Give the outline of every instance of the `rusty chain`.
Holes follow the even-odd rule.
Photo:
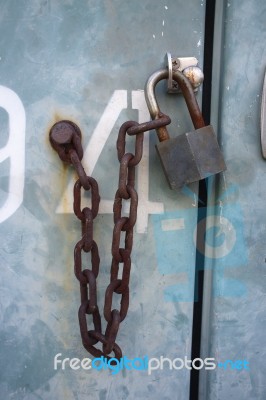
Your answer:
[[[108,356],[112,351],[117,359],[122,358],[122,352],[116,341],[120,324],[126,317],[129,305],[129,286],[131,263],[131,254],[133,243],[133,230],[137,217],[138,196],[135,187],[135,168],[142,158],[143,146],[143,134],[147,131],[168,125],[171,121],[167,115],[160,114],[159,119],[140,124],[134,121],[127,121],[120,128],[117,141],[117,153],[120,164],[119,182],[114,201],[113,209],[114,225],[111,251],[112,259],[110,274],[110,282],[105,292],[104,309],[104,316],[107,323],[104,335],[102,331],[101,317],[97,303],[97,277],[99,273],[100,259],[97,245],[93,238],[93,222],[98,213],[100,200],[98,185],[95,179],[86,175],[81,162],[83,151],[81,143],[81,133],[77,125],[70,121],[61,121],[53,125],[50,131],[50,141],[52,146],[58,153],[62,161],[72,164],[79,177],[74,186],[74,201],[73,205],[74,213],[81,222],[82,237],[75,246],[74,253],[74,273],[80,284],[81,303],[78,314],[82,341],[85,349],[95,357]],[[86,191],[91,191],[91,208],[87,207],[81,209],[81,187]],[[135,154],[126,153],[126,134],[135,137]],[[91,269],[82,269],[82,252],[91,254]],[[121,295],[120,310],[112,309],[112,302],[114,293]],[[123,201],[130,201],[129,216],[122,216]],[[88,331],[87,315],[91,315],[94,329]],[[120,243],[124,235],[124,248],[120,248]],[[102,350],[95,347],[98,342],[102,343]],[[122,264],[121,279],[117,277]]]

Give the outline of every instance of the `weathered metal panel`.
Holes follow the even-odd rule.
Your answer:
[[[18,400],[45,399],[128,399],[143,398],[184,400],[188,398],[189,384],[189,370],[157,370],[148,375],[146,371],[124,371],[112,376],[110,371],[54,369],[54,356],[59,352],[64,357],[77,357],[81,359],[88,356],[81,343],[77,314],[80,303],[78,283],[73,274],[73,247],[80,234],[80,226],[71,212],[73,172],[63,166],[49,144],[48,133],[52,124],[60,119],[69,119],[80,125],[83,135],[85,169],[99,181],[102,204],[95,228],[101,256],[101,270],[99,278],[99,301],[102,309],[104,290],[108,282],[111,257],[112,203],[118,177],[115,143],[119,126],[129,118],[144,121],[149,118],[142,90],[149,74],[161,67],[166,51],[183,56],[196,56],[202,64],[204,1],[182,1],[170,0],[163,2],[149,0],[125,1],[39,1],[12,1],[1,1],[0,26],[0,98],[1,148],[0,152],[1,202],[0,216],[1,254],[1,325],[0,390],[2,398]],[[154,146],[156,139],[152,133],[150,141],[146,135],[144,157],[138,175],[138,188],[140,199],[139,216],[133,256],[130,311],[117,340],[128,357],[183,357],[190,354],[195,247],[193,239],[197,213],[197,185],[180,194],[169,190],[158,161]],[[190,130],[191,124],[183,100],[167,95],[162,84],[158,91],[161,105],[172,117],[173,135]]]
[[[240,2],[230,1],[220,2],[217,8],[222,12],[216,16],[218,25],[223,14],[223,34],[216,36],[216,49],[221,45],[220,58],[216,57],[215,65],[222,64],[220,80],[214,81],[213,101],[218,107],[214,107],[213,119],[217,122],[224,153],[228,169],[212,187],[210,181],[210,206],[208,210],[209,248],[208,270],[206,274],[204,322],[202,348],[206,354],[215,358],[220,363],[215,371],[207,372],[207,386],[203,386],[206,374],[202,374],[201,399],[221,400],[230,398],[248,400],[266,398],[266,386],[264,377],[265,339],[265,289],[266,285],[265,272],[265,251],[266,217],[264,203],[266,193],[264,184],[266,165],[262,157],[260,143],[260,111],[263,80],[265,69],[265,48],[266,38],[265,21],[266,9],[265,2],[244,0]],[[239,360],[243,363],[234,364],[225,360],[235,361]],[[220,93],[216,92],[220,84]],[[210,323],[210,333],[207,327]]]

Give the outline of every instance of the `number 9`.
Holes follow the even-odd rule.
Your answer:
[[[7,87],[0,86],[0,107],[4,109],[7,113],[9,118],[9,135],[7,144],[4,147],[0,149],[0,162],[2,162],[8,158],[10,158],[10,169],[9,173],[8,196],[5,202],[0,209],[0,223],[8,219],[16,211],[23,201],[23,195],[25,175],[25,136],[26,118],[24,106],[16,93]]]

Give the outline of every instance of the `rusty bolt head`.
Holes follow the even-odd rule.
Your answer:
[[[76,124],[70,121],[59,121],[53,125],[50,131],[50,141],[54,144],[62,145],[71,143],[74,134],[79,134],[77,135],[81,136],[80,131]]]
[[[50,130],[49,135],[50,142],[53,148],[58,152],[59,156],[63,161],[67,162],[71,162],[70,154],[70,150],[74,148],[78,155],[79,159],[82,159],[83,153],[81,142],[81,132],[79,128],[76,124],[71,121],[66,120],[62,120],[54,124]]]

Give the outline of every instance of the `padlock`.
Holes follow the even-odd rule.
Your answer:
[[[173,79],[178,83],[184,97],[194,126],[196,130],[180,135],[174,138],[170,138],[167,128],[163,127],[156,129],[160,143],[156,147],[165,174],[169,185],[171,189],[180,189],[185,185],[208,177],[226,170],[225,162],[212,126],[210,125],[206,126],[200,110],[192,87],[186,76],[179,71],[173,71]],[[161,69],[151,75],[146,84],[145,89],[145,96],[148,108],[152,119],[158,119],[162,113],[158,105],[155,94],[155,88],[157,83],[162,80],[168,78],[168,69]]]

